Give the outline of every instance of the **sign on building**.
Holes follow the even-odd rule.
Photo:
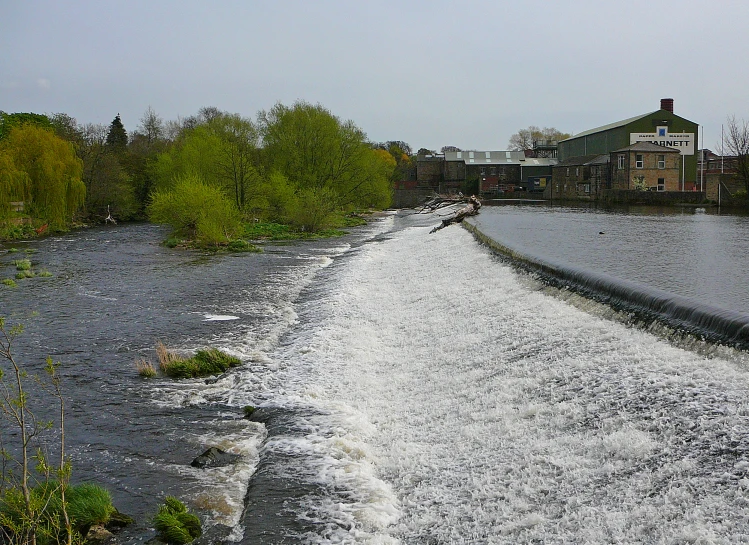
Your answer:
[[[669,133],[667,126],[658,126],[655,133],[630,133],[630,145],[640,142],[649,142],[654,144],[679,150],[682,155],[694,155],[695,152],[694,147],[695,137],[694,133]]]

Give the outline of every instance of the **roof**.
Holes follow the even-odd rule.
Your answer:
[[[679,150],[673,148],[661,146],[650,142],[642,141],[614,151],[614,153],[629,151],[657,152],[664,153],[680,153]]]
[[[557,158],[536,158],[530,157],[526,158],[524,151],[445,151],[445,161],[463,162],[467,165],[506,165],[510,164],[514,165],[531,166],[547,166],[556,164]]]
[[[652,112],[651,112],[609,124],[585,131],[577,134],[565,140],[566,141],[574,139],[592,134],[617,128],[625,126],[640,119],[647,117],[656,113],[661,110],[657,110]]]
[[[609,160],[609,154],[594,154],[588,155],[571,157],[563,161],[559,162],[556,166],[583,166],[595,164],[606,164]]]

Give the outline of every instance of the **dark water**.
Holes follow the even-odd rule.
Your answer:
[[[742,346],[749,345],[749,216],[718,215],[712,209],[639,207],[624,209],[609,209],[537,206],[525,206],[488,206],[471,222],[484,234],[514,252],[544,266],[585,290],[598,293],[608,302],[631,303],[633,307],[650,307],[658,314],[680,327],[693,327],[695,333],[706,335],[719,342],[735,342]]]
[[[112,491],[116,507],[138,519],[139,532],[148,534],[149,519],[165,494],[188,498],[213,520],[233,526],[241,512],[244,490],[256,463],[258,449],[266,434],[263,425],[242,418],[242,406],[259,404],[273,380],[265,354],[296,321],[293,305],[300,292],[333,257],[349,247],[355,236],[287,246],[270,246],[261,254],[206,255],[190,251],[169,249],[159,245],[168,233],[160,227],[146,224],[82,230],[65,236],[11,245],[21,251],[0,256],[0,277],[15,277],[12,260],[29,256],[36,271],[47,270],[54,276],[18,281],[18,287],[0,289],[0,313],[10,324],[22,323],[26,329],[14,346],[18,359],[37,372],[47,355],[61,362],[65,394],[70,398],[67,410],[67,440],[77,480],[95,480]],[[159,340],[172,349],[189,351],[214,346],[239,356],[252,372],[253,387],[234,393],[237,376],[230,373],[214,385],[192,380],[180,384],[163,379],[143,380],[136,372],[135,364],[141,357],[156,363],[154,348]],[[230,469],[199,471],[188,466],[193,458],[213,444],[243,455],[243,463]]]

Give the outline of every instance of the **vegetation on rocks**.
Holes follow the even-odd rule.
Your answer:
[[[182,545],[190,542],[199,537],[202,533],[202,527],[199,518],[195,515],[189,512],[184,504],[176,498],[171,496],[167,496],[154,518],[154,526],[157,533],[157,537],[161,542],[173,545]]]
[[[203,350],[198,350],[193,357],[183,357],[168,349],[163,343],[159,342],[156,348],[159,370],[166,376],[177,379],[206,377],[223,373],[233,367],[241,365],[241,360],[214,348]],[[156,369],[152,363],[144,359],[139,359],[135,365],[139,375],[145,378],[150,378],[157,375]]]

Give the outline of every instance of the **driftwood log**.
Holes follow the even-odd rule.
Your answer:
[[[482,203],[473,195],[467,199],[461,196],[454,198],[450,197],[446,198],[437,198],[427,202],[423,210],[429,205],[432,211],[444,206],[448,206],[460,203],[466,203],[466,205],[458,210],[451,216],[442,220],[442,223],[431,230],[430,234],[435,232],[448,226],[455,223],[461,223],[466,217],[478,214]]]

